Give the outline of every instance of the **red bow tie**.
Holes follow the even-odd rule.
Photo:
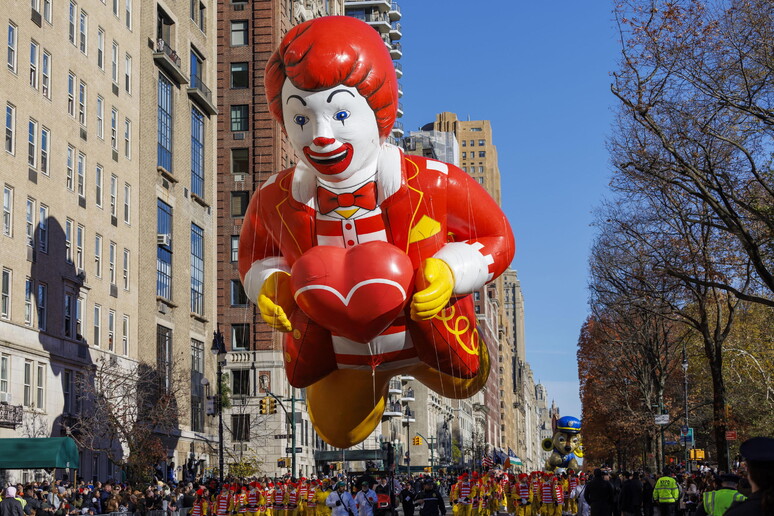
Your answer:
[[[318,206],[320,213],[325,214],[329,213],[340,207],[357,207],[369,210],[373,210],[377,207],[376,200],[376,183],[373,181],[367,183],[354,192],[348,193],[337,194],[325,188],[318,186],[317,193]]]

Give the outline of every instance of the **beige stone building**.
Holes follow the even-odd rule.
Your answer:
[[[204,442],[212,437],[204,415],[202,378],[213,378],[213,360],[208,351],[215,320],[215,113],[206,80],[215,80],[215,12],[213,0],[192,2],[120,0],[12,1],[5,4],[6,65],[1,69],[0,99],[5,109],[5,147],[0,156],[0,180],[3,184],[3,226],[0,262],[3,271],[0,340],[0,436],[65,436],[81,407],[76,385],[92,366],[105,358],[119,370],[142,361],[172,373],[173,367],[190,381],[191,395],[179,400],[179,432],[165,440],[169,457],[179,465],[193,455],[209,461],[212,450]],[[79,476],[103,479],[120,474],[104,455],[82,451]]]

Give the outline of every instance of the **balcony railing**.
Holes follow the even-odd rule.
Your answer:
[[[389,13],[390,17],[393,21],[397,20],[401,18],[401,10],[399,4],[396,2],[392,2],[391,5]]]
[[[402,393],[402,390],[400,381],[392,380],[390,380],[389,385],[389,392],[391,393],[398,394]]]
[[[392,22],[390,30],[390,37],[395,40],[400,39],[402,36],[401,23],[399,22]]]
[[[16,406],[3,403],[0,406],[0,427],[9,427],[13,428],[22,423],[23,413],[23,407],[19,405]]]
[[[181,64],[181,59],[174,49],[164,39],[159,38],[156,43],[155,51],[153,56],[156,63],[171,75],[174,80],[181,84],[185,84],[188,82],[182,71]]]
[[[402,415],[402,410],[400,404],[395,402],[391,402],[386,405],[384,413],[385,417],[394,417]]]
[[[211,90],[206,85],[198,75],[192,75],[188,90],[189,96],[199,104],[209,115],[213,115],[217,113],[217,108],[213,102]]]
[[[402,47],[400,43],[392,43],[390,52],[393,59],[400,58],[402,55]]]
[[[401,397],[403,401],[411,401],[415,400],[415,394],[413,389],[407,389],[402,395]]]

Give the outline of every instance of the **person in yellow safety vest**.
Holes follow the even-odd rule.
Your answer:
[[[662,477],[658,479],[654,487],[653,495],[653,500],[659,507],[660,516],[675,516],[676,512],[677,503],[680,497],[680,490],[671,470],[667,469]]]
[[[726,511],[733,503],[745,501],[748,498],[737,491],[737,487],[740,477],[730,474],[725,474],[720,476],[721,488],[717,490],[704,492],[701,500],[696,512],[696,516],[723,516]]]

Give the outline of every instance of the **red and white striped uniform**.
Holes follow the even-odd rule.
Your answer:
[[[247,512],[247,494],[244,492],[240,492],[235,495],[235,508],[237,509],[238,513],[243,514]]]
[[[518,488],[518,493],[522,501],[529,501],[530,493],[530,488],[528,484],[519,483]]]
[[[387,370],[406,366],[418,361],[410,336],[406,329],[406,321],[404,316],[400,316],[386,329],[369,343],[360,343],[332,333],[332,342],[338,367],[342,369],[371,369],[377,366]],[[345,218],[334,211],[326,215],[317,212],[315,226],[318,245],[324,245],[345,248],[372,241],[388,241],[381,209],[377,207],[371,211],[359,208],[352,218]]]
[[[283,509],[285,505],[284,502],[284,492],[281,488],[277,487],[274,491],[273,497],[274,503],[274,509]]]
[[[461,503],[466,505],[472,503],[469,501],[465,501],[465,498],[469,498],[467,499],[470,500],[472,487],[469,482],[465,482],[460,484],[459,492],[460,502]]]
[[[260,495],[259,491],[255,490],[251,490],[247,496],[247,505],[251,510],[251,512],[255,512],[252,510],[258,508],[260,500]]]
[[[569,491],[570,493],[577,487],[578,483],[578,482],[577,478],[573,477],[570,477],[568,482],[569,484]]]
[[[288,498],[287,507],[290,508],[294,508],[297,506],[299,498],[299,491],[297,490],[293,490],[288,492]]]
[[[316,493],[317,489],[314,485],[308,490],[307,499],[307,507],[312,508],[316,507],[317,504],[315,498]]]
[[[541,503],[545,504],[549,504],[554,503],[553,496],[554,491],[553,486],[549,482],[545,482],[542,487],[541,494]]]
[[[189,513],[190,516],[203,516],[203,501],[201,500],[195,500],[194,504]]]
[[[556,503],[561,504],[564,502],[564,495],[562,487],[560,484],[557,484],[553,486]]]
[[[216,512],[217,516],[224,516],[229,514],[230,505],[231,499],[231,493],[226,491],[225,495],[222,491],[217,498],[216,508]]]

